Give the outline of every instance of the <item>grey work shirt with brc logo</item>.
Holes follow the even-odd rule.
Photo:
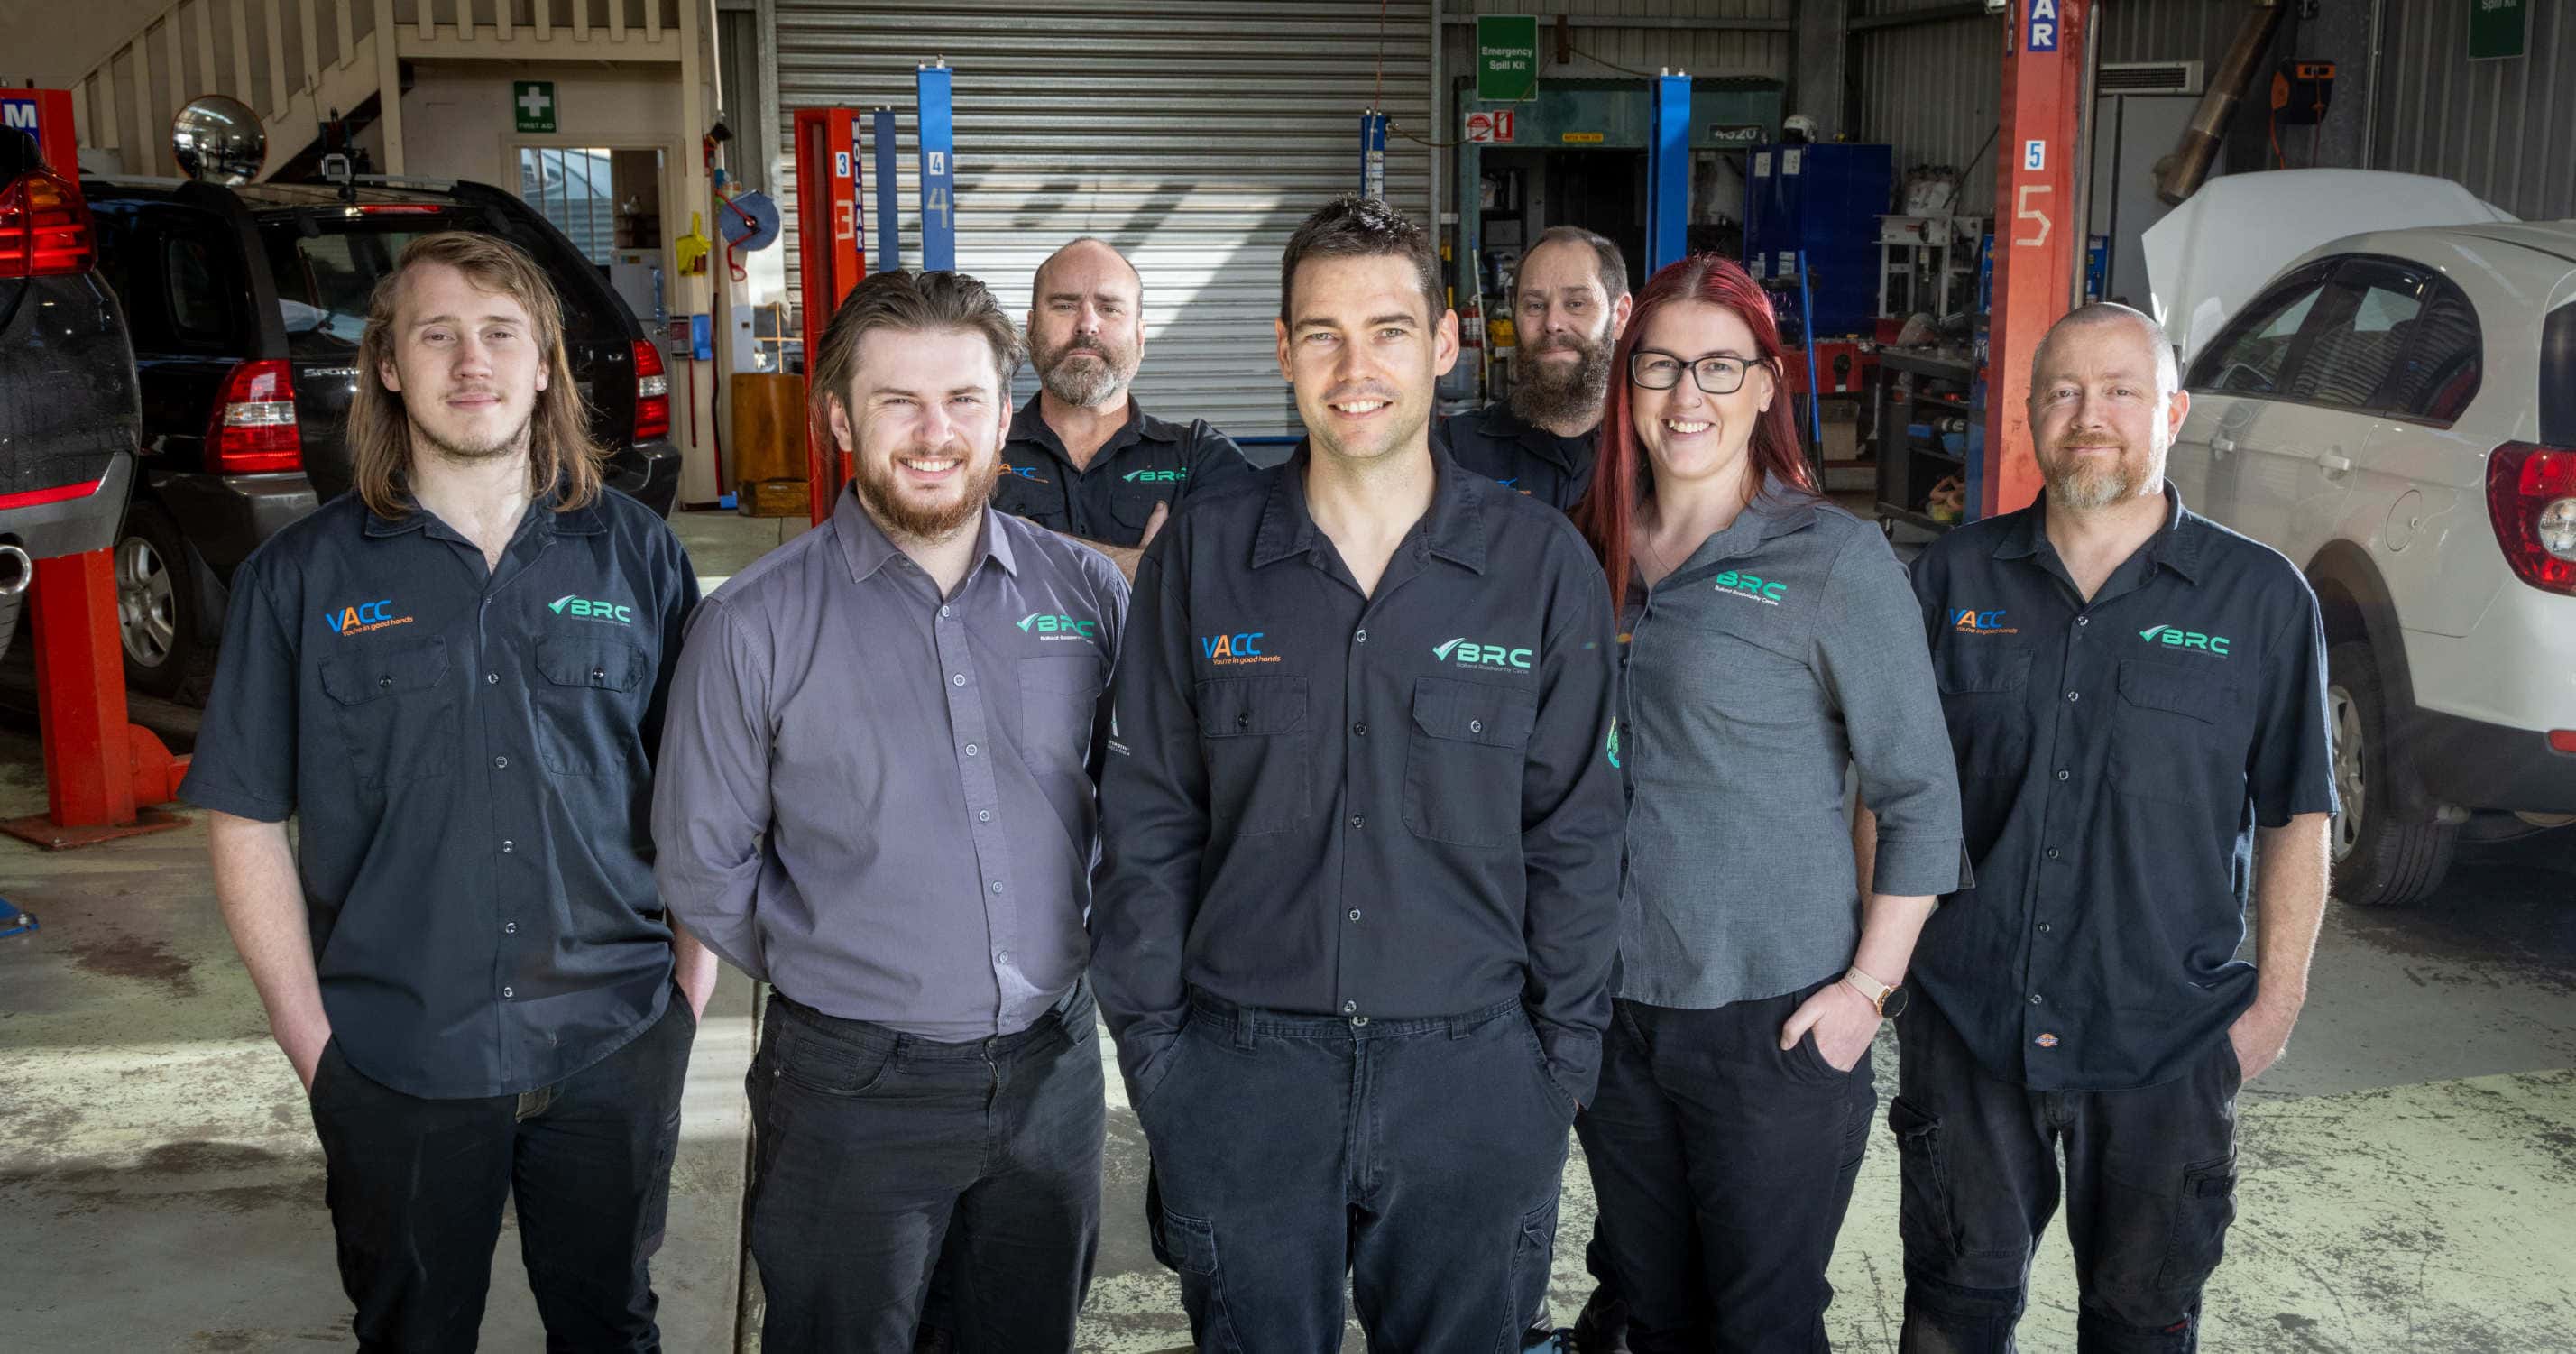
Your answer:
[[[1845,799],[1846,768],[1857,769],[1861,801],[1879,816],[1874,892],[1937,896],[1966,886],[1958,790],[1920,618],[1906,572],[1876,527],[1771,478],[1753,504],[1649,590],[1633,577],[1622,622],[1620,762],[1630,801],[1620,926],[1622,999],[1665,1007],[1703,1008],[1782,995],[1834,977],[1852,962],[1862,918]]]
[[[1084,927],[1095,848],[1095,722],[1124,620],[1128,587],[1104,555],[987,508],[973,567],[947,598],[845,491],[828,523],[773,551],[702,604],[676,673],[652,816],[660,890],[684,925],[720,955],[811,1009],[949,1043],[1024,1030],[1070,992],[1083,973],[1089,946]]]
[[[344,1061],[365,1077],[417,1098],[511,1095],[555,1083],[612,1054],[661,1017],[671,990],[672,938],[655,888],[644,827],[665,693],[697,586],[681,543],[651,509],[610,490],[590,505],[557,513],[550,498],[531,504],[494,568],[471,541],[424,509],[388,520],[346,493],[273,536],[235,572],[221,660],[181,797],[205,808],[265,822],[300,817],[298,861],[323,1005]]]

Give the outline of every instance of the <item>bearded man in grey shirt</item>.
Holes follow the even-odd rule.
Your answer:
[[[990,508],[1017,339],[983,283],[956,273],[888,274],[861,282],[834,316],[817,354],[814,395],[857,475],[828,523],[771,553],[709,598],[694,619],[674,682],[653,815],[661,894],[709,948],[777,990],[748,1083],[757,1141],[749,1240],[768,1296],[764,1349],[910,1351],[934,1267],[941,1263],[962,1351],[1069,1349],[1096,1252],[1105,1108],[1083,924],[1095,847],[1095,719],[1127,605],[1127,584],[1102,554]]]

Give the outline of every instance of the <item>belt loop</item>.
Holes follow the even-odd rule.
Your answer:
[[[1237,1050],[1248,1052],[1254,1048],[1254,1033],[1248,1012],[1238,1008],[1229,1015],[1232,1025],[1232,1043]]]
[[[1471,1030],[1471,1023],[1468,1017],[1461,1015],[1451,1017],[1448,1021],[1448,1038],[1454,1041],[1463,1040],[1469,1037]]]

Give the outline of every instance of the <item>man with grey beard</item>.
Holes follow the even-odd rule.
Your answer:
[[[1595,462],[1595,438],[1606,398],[1613,350],[1631,312],[1626,261],[1616,244],[1595,232],[1571,225],[1549,228],[1525,255],[1515,281],[1515,320],[1520,341],[1518,381],[1509,400],[1441,421],[1436,433],[1459,464],[1566,511],[1588,491]]]
[[[1143,548],[1183,499],[1251,471],[1238,445],[1201,419],[1182,426],[1147,415],[1128,392],[1144,351],[1141,275],[1117,249],[1096,237],[1079,237],[1060,248],[1037,269],[1025,328],[1041,388],[1011,420],[994,506],[1101,550],[1131,579]]]

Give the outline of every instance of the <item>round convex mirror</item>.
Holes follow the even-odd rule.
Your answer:
[[[208,95],[191,100],[174,117],[172,131],[173,154],[182,171],[194,179],[231,186],[251,181],[264,167],[266,145],[263,125],[251,108],[228,96]]]

